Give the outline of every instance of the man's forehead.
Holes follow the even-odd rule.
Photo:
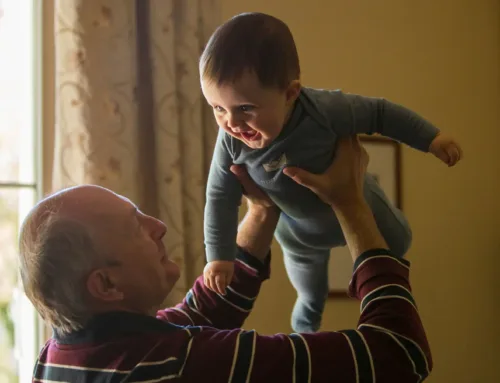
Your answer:
[[[129,211],[136,207],[129,199],[104,188],[96,186],[83,186],[81,187],[72,189],[56,196],[59,209],[62,214],[67,214],[81,219],[100,217],[107,215],[119,215],[123,212]]]
[[[91,227],[96,228],[99,233],[106,233],[115,228],[120,226],[124,227],[129,225],[133,217],[136,213],[137,208],[128,198],[121,196],[107,189],[93,186],[81,186],[66,189],[51,195],[38,203],[27,216],[23,225],[23,236],[29,235],[34,239],[37,237],[38,229],[45,221],[51,217],[64,217],[78,221]]]
[[[116,194],[115,192],[115,196],[119,198],[121,201],[127,205],[129,205],[129,209],[136,209],[137,207],[135,203],[133,202],[128,198],[122,195]]]
[[[107,193],[96,193],[81,201],[82,205],[81,207],[94,216],[111,216],[122,217],[125,215],[130,215],[130,212],[134,211],[137,209],[135,204],[128,198],[110,191]]]

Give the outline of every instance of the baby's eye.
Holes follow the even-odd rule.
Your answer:
[[[243,105],[239,106],[239,109],[243,112],[251,112],[254,108],[254,106],[250,105]]]
[[[224,110],[223,108],[219,106],[215,106],[214,109],[215,110],[220,113],[224,111]]]

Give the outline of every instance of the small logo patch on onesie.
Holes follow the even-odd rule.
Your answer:
[[[279,159],[272,161],[271,162],[267,164],[263,164],[263,166],[266,172],[271,172],[279,170],[281,168],[287,164],[287,161],[286,154],[282,154]]]

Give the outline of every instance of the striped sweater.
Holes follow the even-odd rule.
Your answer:
[[[265,336],[240,328],[252,309],[262,282],[269,277],[269,262],[265,265],[243,252],[238,255],[234,279],[226,294],[222,296],[206,289],[202,277],[198,278],[182,303],[172,308],[158,311],[156,318],[122,312],[112,312],[95,317],[83,330],[64,336],[54,335],[42,350],[34,370],[33,382],[97,382],[101,383],[122,382],[273,382],[335,382],[352,383],[381,382],[387,383],[421,382],[427,377],[432,367],[430,350],[409,283],[409,262],[391,256],[388,251],[375,249],[365,253],[355,262],[353,277],[349,286],[350,295],[360,300],[360,319],[356,329],[333,332]]]

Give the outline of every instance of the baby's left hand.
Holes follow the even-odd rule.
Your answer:
[[[434,155],[450,167],[455,165],[457,162],[463,158],[463,153],[461,147],[450,137],[443,134],[439,134],[431,143],[428,151]]]

